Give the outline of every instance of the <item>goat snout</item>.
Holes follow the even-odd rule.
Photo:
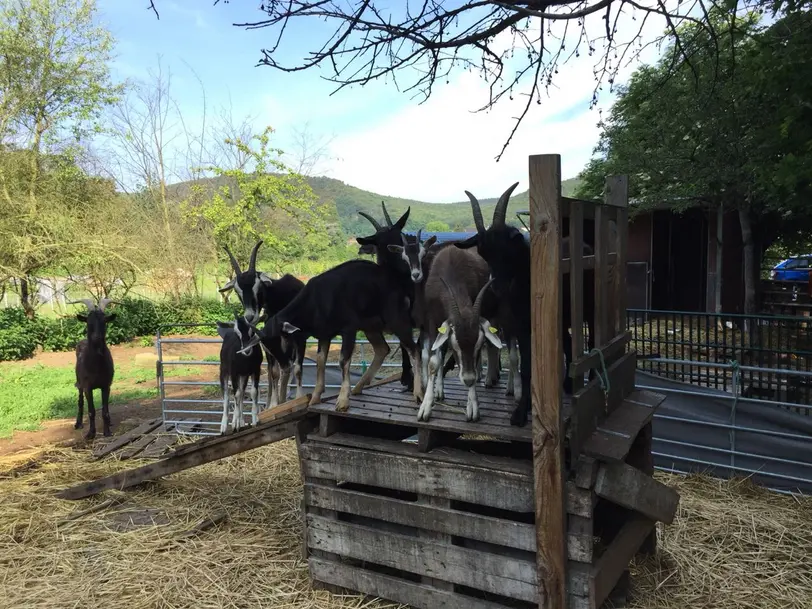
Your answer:
[[[477,375],[475,371],[463,371],[460,376],[463,383],[466,387],[471,387],[476,384],[477,379]]]
[[[423,275],[422,270],[412,270],[411,275],[412,279],[414,283],[419,283],[422,279]]]

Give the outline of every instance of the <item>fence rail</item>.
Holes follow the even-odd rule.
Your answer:
[[[629,309],[627,315],[627,326],[632,335],[632,343],[640,355],[638,368],[654,374],[694,385],[728,391],[734,390],[734,382],[739,383],[737,389],[744,398],[777,404],[809,412],[804,406],[812,403],[812,340],[809,332],[812,318],[795,316],[723,314]]]

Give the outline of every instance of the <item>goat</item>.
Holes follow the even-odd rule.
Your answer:
[[[242,272],[234,256],[226,245],[225,250],[228,255],[235,274],[233,279],[220,289],[221,293],[234,289],[244,309],[244,316],[249,323],[258,323],[261,311],[266,318],[271,317],[292,301],[305,285],[302,281],[289,274],[275,280],[264,273],[256,271],[256,259],[258,250],[264,241],[260,240],[254,247],[251,253],[248,269]],[[290,367],[283,367],[266,351],[268,356],[269,407],[287,399]],[[282,336],[282,348],[288,356],[286,361],[294,361],[293,372],[296,381],[296,398],[303,396],[302,375],[306,344],[304,339],[289,339]],[[279,384],[277,389],[277,377]]]
[[[448,343],[452,348],[460,368],[459,379],[468,389],[466,416],[468,421],[476,421],[479,417],[476,383],[478,379],[479,354],[483,345],[492,346],[498,358],[502,344],[497,335],[497,330],[480,314],[483,297],[490,285],[488,263],[477,254],[456,248],[445,248],[437,254],[426,281],[425,292],[427,344],[431,344],[431,353],[426,391],[418,413],[418,420],[429,420],[435,397],[442,400],[444,396],[441,364]]]
[[[350,366],[358,330],[364,331],[374,350],[374,357],[370,366],[352,390],[352,394],[358,394],[374,378],[390,349],[383,336],[384,332],[393,332],[401,342],[417,372],[413,390],[416,401],[423,398],[417,363],[417,348],[411,333],[410,305],[408,296],[401,283],[388,270],[373,262],[364,260],[351,260],[338,265],[312,278],[294,300],[266,322],[263,330],[259,330],[248,346],[262,342],[279,361],[284,361],[285,355],[272,339],[283,336],[315,337],[318,341],[317,374],[310,405],[319,403],[325,387],[325,367],[332,339],[340,334],[342,342],[339,364],[342,372],[342,385],[336,404],[336,411],[345,411],[349,406],[350,384]]]
[[[244,394],[249,378],[252,382],[250,393],[252,404],[252,424],[256,425],[258,421],[258,405],[259,383],[263,358],[261,347],[256,349],[247,343],[254,337],[254,331],[243,315],[230,322],[217,321],[218,333],[223,340],[220,352],[220,386],[223,397],[223,412],[220,429],[221,433],[225,433],[228,425],[228,414],[230,402],[229,381],[234,398],[234,404],[232,428],[236,431],[243,426],[243,406]]]
[[[102,402],[103,435],[111,436],[111,424],[109,412],[109,403],[110,389],[114,376],[114,364],[112,355],[106,343],[106,324],[115,319],[116,313],[105,314],[106,305],[114,301],[104,298],[96,305],[92,299],[83,299],[70,304],[85,304],[88,310],[87,314],[78,313],[75,317],[80,321],[86,323],[86,338],[79,341],[75,348],[76,358],[75,370],[76,380],[75,387],[79,390],[77,419],[74,428],[80,430],[83,426],[83,409],[85,396],[87,401],[89,429],[85,437],[89,441],[96,437],[95,413],[93,394],[94,389],[100,389]]]
[[[415,285],[415,297],[412,311],[412,315],[420,332],[418,342],[422,349],[421,360],[422,379],[425,387],[428,377],[428,367],[430,352],[426,325],[425,296],[425,279],[429,276],[432,263],[439,252],[453,245],[453,241],[437,245],[435,235],[425,241],[421,241],[422,228],[415,237],[409,241],[405,235],[401,235],[402,245],[387,245],[388,249],[395,254],[399,254],[409,269],[410,275]],[[488,345],[489,364],[487,386],[494,386],[499,381],[499,354],[497,350],[494,355]],[[456,356],[453,352],[443,367],[442,376],[444,377],[454,368],[456,361]],[[478,361],[477,372],[481,369]]]
[[[358,213],[372,224],[376,231],[374,235],[367,237],[357,237],[356,241],[360,244],[359,254],[370,253],[376,254],[376,262],[390,270],[398,277],[405,277],[409,269],[401,265],[398,258],[393,258],[387,249],[387,245],[399,242],[400,238],[407,238],[401,233],[410,212],[410,207],[394,225],[382,200],[381,205],[384,217],[385,226],[381,224],[370,215],[365,212],[359,210]],[[413,391],[413,385],[414,381],[410,358],[401,356],[402,369],[400,382],[406,391]],[[404,286],[407,290],[412,306],[414,302],[413,290],[408,280],[404,279]],[[408,240],[414,240],[413,236],[409,236]],[[400,345],[401,353],[403,353],[402,345]]]
[[[494,282],[495,291],[503,301],[501,313],[509,316],[513,323],[512,329],[519,347],[521,394],[517,400],[518,404],[511,415],[511,425],[525,426],[530,410],[531,325],[530,304],[530,247],[523,234],[515,227],[506,224],[505,219],[510,196],[517,185],[517,181],[501,195],[495,207],[490,228],[485,228],[479,202],[469,191],[465,191],[471,203],[477,234],[462,242],[455,243],[458,248],[466,249],[476,246],[479,254],[488,262]],[[593,271],[586,271],[584,279],[584,318],[589,327],[589,344],[593,342],[592,322],[594,317],[594,279],[589,281],[589,274]],[[571,326],[570,293],[569,282],[565,280],[563,288],[564,311],[562,317],[564,332],[564,354],[568,366],[572,359],[572,342],[566,339],[566,330]],[[572,393],[572,382],[565,370],[563,388],[566,393]],[[562,250],[568,257],[569,237],[562,239]],[[584,245],[585,254],[592,250]],[[508,337],[508,344],[510,349],[512,337]],[[511,362],[515,361],[511,355]]]

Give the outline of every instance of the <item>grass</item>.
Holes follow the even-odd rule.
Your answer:
[[[38,364],[33,366],[16,363],[0,363],[0,437],[8,437],[16,430],[30,431],[38,429],[43,421],[55,419],[74,417],[76,413],[78,394],[75,385],[75,374],[73,366],[48,367]],[[111,391],[110,404],[157,398],[154,365],[140,366],[125,362],[116,365],[115,379]],[[188,376],[200,373],[201,367],[173,366],[165,368],[165,376]],[[98,410],[101,403],[100,391],[95,391],[94,402]]]

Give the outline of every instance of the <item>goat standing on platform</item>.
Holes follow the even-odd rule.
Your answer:
[[[218,333],[223,340],[220,352],[220,386],[223,397],[223,412],[220,431],[226,433],[228,425],[228,415],[230,402],[229,381],[234,398],[234,404],[232,428],[236,431],[243,426],[243,403],[245,390],[249,380],[252,381],[250,392],[252,404],[252,424],[256,425],[258,421],[258,408],[259,382],[263,357],[261,348],[255,348],[248,343],[256,335],[244,316],[235,318],[232,322],[217,321]]]
[[[255,324],[260,320],[260,312],[266,318],[273,316],[292,301],[303,288],[305,284],[294,276],[287,274],[275,280],[264,273],[256,270],[257,251],[264,241],[259,241],[252,250],[247,271],[243,271],[226,245],[225,250],[229,257],[235,276],[218,291],[223,292],[233,289],[237,295],[244,309],[244,316],[248,323]],[[290,366],[283,367],[266,349],[268,360],[269,406],[274,406],[287,399]],[[281,348],[286,354],[286,361],[293,361],[293,373],[296,380],[296,397],[303,395],[302,376],[306,345],[305,339],[281,337]]]
[[[497,357],[502,346],[496,330],[480,313],[483,297],[491,282],[488,278],[488,265],[478,254],[455,248],[446,248],[437,254],[426,282],[425,292],[427,337],[431,348],[427,386],[418,414],[418,420],[429,420],[435,397],[444,399],[442,368],[447,342],[451,345],[460,368],[459,378],[468,389],[466,416],[468,421],[476,421],[479,417],[476,383],[478,378],[477,366],[482,346],[488,344],[493,347]]]
[[[87,314],[77,314],[76,319],[87,324],[86,337],[78,343],[75,350],[76,356],[75,372],[76,376],[75,387],[79,390],[78,403],[78,410],[75,429],[81,429],[83,425],[83,409],[85,396],[87,400],[89,428],[85,438],[90,440],[96,437],[95,410],[93,400],[93,391],[100,388],[102,401],[103,435],[111,436],[111,425],[109,411],[110,388],[114,377],[114,364],[112,355],[106,343],[106,324],[116,318],[116,313],[105,314],[104,309],[112,300],[102,299],[97,306],[91,299],[84,299],[70,304],[85,304],[88,310]]]

